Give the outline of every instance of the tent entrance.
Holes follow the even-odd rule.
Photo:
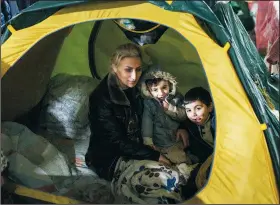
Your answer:
[[[93,77],[97,87],[102,78],[108,73],[109,69],[110,56],[117,46],[131,41],[117,23],[114,19],[82,23],[69,27],[63,29],[49,35],[34,45],[6,74],[2,79],[2,121],[15,121],[26,126],[36,133],[36,127],[40,112],[40,104],[43,99],[48,87],[49,80],[58,74],[64,73],[65,74]],[[201,86],[209,90],[207,79],[201,62],[198,54],[194,46],[175,30],[160,25],[156,28],[163,28],[164,32],[157,36],[157,41],[152,44],[146,44],[141,47],[143,51],[144,60],[144,64],[157,64],[162,65],[163,69],[173,74],[177,78],[179,91],[183,94],[192,87]],[[93,68],[91,65],[92,61],[94,64]]]

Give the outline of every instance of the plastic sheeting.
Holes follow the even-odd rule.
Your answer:
[[[275,64],[279,63],[279,1],[270,1],[268,7],[267,15],[266,20],[267,21],[265,29],[265,35],[268,40],[267,60],[269,63],[274,65]]]
[[[274,1],[258,1],[257,3],[258,7],[256,15],[256,25],[255,29],[256,35],[256,43],[257,49],[265,54],[267,50],[269,44],[273,44],[279,37],[279,9],[277,12],[277,10],[279,6],[279,1],[278,3]]]

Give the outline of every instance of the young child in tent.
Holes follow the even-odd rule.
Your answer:
[[[196,87],[191,89],[185,94],[184,101],[184,105],[188,119],[189,119],[190,123],[188,123],[187,128],[190,134],[195,137],[199,137],[201,139],[213,148],[214,143],[216,126],[214,110],[212,99],[209,92],[205,89],[201,87]]]
[[[209,92],[205,89],[201,87],[196,87],[191,89],[185,94],[184,101],[184,105],[187,116],[188,119],[185,122],[181,123],[180,128],[188,130],[190,146],[189,151],[199,158],[200,163],[192,172],[187,184],[184,188],[183,192],[187,198],[187,196],[191,196],[203,187],[206,183],[209,177],[210,172],[213,159],[213,148],[215,140],[215,134],[216,126],[214,110],[212,99]]]
[[[175,79],[170,73],[162,71],[159,67],[153,66],[146,71],[142,76],[141,83],[141,92],[144,98],[144,109],[142,121],[142,135],[144,144],[150,146],[159,151],[174,164],[182,164],[180,163],[192,164],[191,159],[186,154],[184,150],[185,147],[181,141],[177,141],[176,136],[176,132],[179,126],[180,122],[185,121],[187,118],[184,107],[182,107],[183,99],[183,95],[175,91],[177,83]]]

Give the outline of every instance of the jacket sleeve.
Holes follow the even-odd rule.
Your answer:
[[[101,146],[107,146],[111,149],[118,151],[122,155],[120,156],[128,157],[132,159],[143,160],[145,159],[158,161],[160,154],[158,151],[156,151],[149,147],[137,142],[131,140],[127,138],[126,133],[124,129],[118,121],[113,112],[112,104],[108,103],[104,103],[97,105],[90,105],[90,113],[89,117],[91,125],[91,129],[94,135],[98,135],[99,141],[103,141],[102,142]]]
[[[153,138],[152,140],[153,134],[153,116],[151,108],[151,105],[149,105],[148,101],[144,101],[144,110],[142,118],[142,127],[141,131],[143,139],[143,143],[150,146],[154,145],[153,142]]]
[[[168,101],[169,105],[168,109],[164,112],[173,119],[181,122],[187,119],[187,117],[185,109],[182,105],[183,97],[180,93],[177,93],[172,99]]]

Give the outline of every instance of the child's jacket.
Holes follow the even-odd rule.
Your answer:
[[[176,92],[176,85],[177,83],[174,77],[169,73],[162,71],[158,68],[152,68],[154,69],[149,69],[146,73],[142,75],[141,81],[141,92],[144,98],[144,109],[142,121],[142,135],[144,144],[150,145],[154,145],[158,147],[170,147],[176,143],[176,133],[180,122],[186,120],[186,115],[185,110],[182,106],[183,100],[183,96],[179,93]],[[169,107],[167,111],[165,111],[158,100],[153,98],[148,89],[145,82],[148,79],[152,79],[154,78],[161,78],[170,82],[171,86],[170,85],[171,90],[167,99],[168,104],[169,102]]]

